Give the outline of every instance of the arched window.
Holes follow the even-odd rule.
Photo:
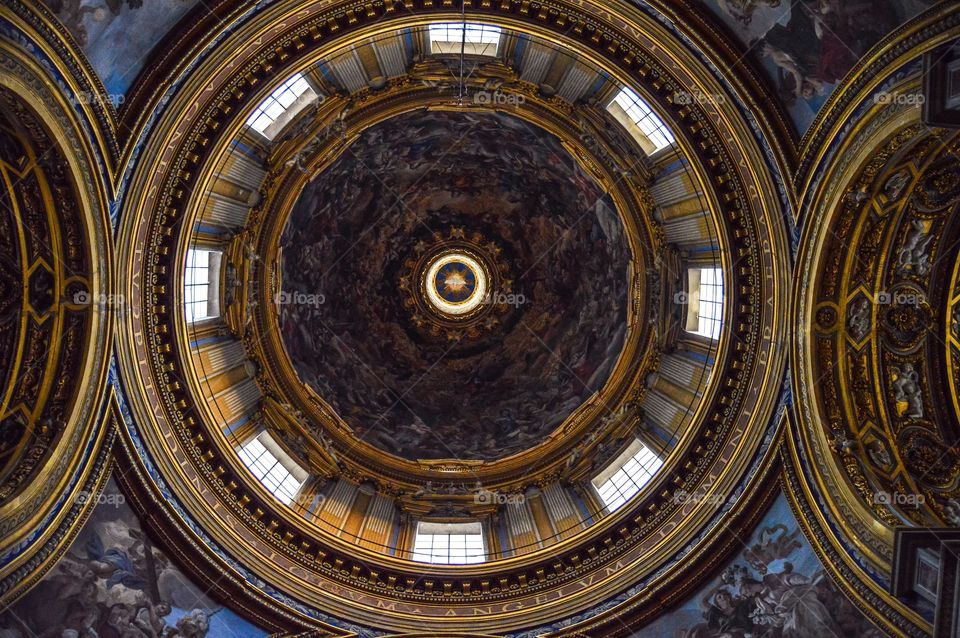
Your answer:
[[[307,472],[294,461],[265,430],[238,450],[238,454],[244,464],[257,479],[281,502],[288,505],[292,504],[297,493],[308,477]]]
[[[269,95],[254,111],[247,120],[247,124],[256,131],[271,141],[283,127],[287,123],[301,110],[317,96],[307,81],[301,73],[296,73],[288,79]]]
[[[184,306],[187,323],[191,323],[219,316],[219,276],[222,253],[218,251],[202,249],[190,248],[187,254],[184,282]]]
[[[422,522],[418,523],[412,558],[416,561],[437,564],[467,564],[484,562],[485,555],[481,522],[453,523]]]
[[[721,333],[724,295],[723,284],[723,273],[721,268],[690,268],[688,272],[687,316],[685,329],[689,332],[713,339],[717,339]]]
[[[646,151],[651,154],[668,147],[675,141],[672,134],[663,122],[652,110],[645,101],[629,88],[623,88],[609,104],[608,109],[611,113],[637,140]]]
[[[460,54],[462,44],[464,53],[468,55],[474,55],[497,56],[501,34],[501,28],[492,25],[469,23],[436,23],[429,26],[429,39],[430,53],[441,54]]]
[[[640,491],[643,486],[650,480],[663,464],[662,459],[637,439],[599,475],[592,482],[597,493],[609,512],[615,511]]]

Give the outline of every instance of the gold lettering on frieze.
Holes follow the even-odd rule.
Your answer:
[[[605,573],[605,576],[609,576],[621,570],[624,566],[622,561],[618,560],[617,562],[611,565],[607,565],[604,569]]]
[[[718,455],[717,460],[717,464],[725,464],[731,460],[734,446],[727,444],[721,451]]]
[[[563,597],[562,591],[556,591],[545,594],[539,594],[534,597],[534,604],[538,606],[542,605],[555,600],[558,600]]]
[[[765,237],[761,239],[760,245],[761,251],[764,255],[771,255],[772,251],[770,241],[768,238]]]
[[[731,449],[736,447],[743,435],[743,428],[734,428],[731,432],[726,449]]]
[[[670,535],[676,529],[677,525],[676,521],[670,521],[658,530],[659,539],[663,539]]]

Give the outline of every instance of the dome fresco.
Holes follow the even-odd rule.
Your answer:
[[[279,319],[286,349],[300,379],[331,405],[360,438],[388,452],[410,459],[497,459],[536,445],[605,383],[622,348],[626,330],[629,251],[614,203],[552,135],[507,114],[412,113],[395,118],[367,130],[330,166],[313,177],[295,203],[280,241],[284,298],[295,299],[322,294],[323,304],[282,304]],[[494,244],[500,283],[511,288],[488,291],[482,305],[502,299],[505,312],[486,317],[493,324],[477,338],[456,330],[435,336],[422,328],[433,320],[406,307],[401,279],[407,262],[416,260],[422,252],[477,235],[481,246]],[[460,262],[452,261],[433,278],[469,273],[461,287],[476,286],[476,279]],[[456,289],[446,286],[439,296],[457,303]]]

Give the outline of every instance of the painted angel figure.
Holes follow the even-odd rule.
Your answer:
[[[726,13],[745,26],[748,26],[752,21],[754,11],[759,6],[763,6],[773,8],[780,6],[782,0],[717,0],[720,8]]]

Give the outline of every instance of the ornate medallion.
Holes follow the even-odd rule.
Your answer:
[[[511,307],[507,302],[521,297],[515,294],[512,280],[508,277],[509,265],[502,257],[502,249],[479,232],[473,232],[468,236],[464,228],[452,228],[447,231],[433,233],[432,242],[418,241],[414,248],[416,254],[404,262],[399,285],[405,296],[404,305],[411,311],[411,321],[418,331],[429,337],[458,342],[465,339],[474,340],[501,323]]]
[[[428,301],[436,311],[446,315],[458,317],[469,313],[477,308],[483,301],[485,297],[487,278],[481,264],[468,255],[457,251],[436,258],[429,267],[424,278],[423,285]]]

